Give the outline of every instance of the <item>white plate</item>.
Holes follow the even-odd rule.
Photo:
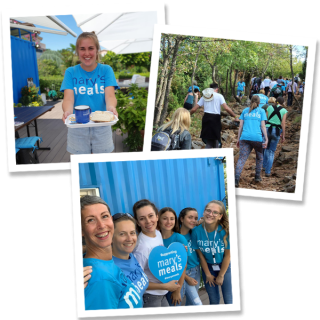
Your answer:
[[[77,128],[94,127],[107,126],[111,126],[117,123],[118,119],[118,118],[115,114],[114,116],[115,120],[108,122],[101,122],[97,123],[90,120],[89,122],[84,124],[77,123],[74,121],[76,120],[72,121],[69,119],[73,117],[75,120],[75,114],[70,114],[65,121],[66,126],[72,128]],[[108,112],[113,114],[112,112],[106,111]]]

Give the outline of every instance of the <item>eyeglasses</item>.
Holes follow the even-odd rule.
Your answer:
[[[113,218],[113,221],[115,221],[125,216],[130,217],[128,218],[134,219],[134,218],[131,214],[127,213],[117,213],[111,217]]]
[[[221,213],[217,211],[213,211],[209,209],[205,209],[205,212],[208,214],[212,214],[214,216],[220,215]]]

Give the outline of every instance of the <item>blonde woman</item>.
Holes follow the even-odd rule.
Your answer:
[[[223,298],[225,304],[232,304],[233,300],[232,296],[231,267],[230,263],[231,259],[230,254],[229,229],[229,223],[224,204],[220,201],[212,200],[206,206],[203,215],[204,220],[202,224],[192,230],[192,248],[197,251],[202,269],[202,276],[209,298],[210,304],[219,304],[220,300],[219,285],[221,287]]]
[[[191,135],[189,131],[188,131],[190,127],[191,123],[190,113],[187,109],[179,108],[173,113],[172,120],[165,124],[161,126],[158,130],[158,132],[166,132],[171,136],[174,134],[179,136],[177,143],[176,142],[177,147],[173,147],[174,150],[184,150],[191,149]]]
[[[111,66],[98,64],[100,47],[98,39],[94,33],[86,32],[80,34],[76,42],[76,52],[80,60],[80,64],[67,69],[60,90],[65,93],[62,105],[63,111],[63,122],[70,114],[74,113],[74,107],[82,105],[89,106],[92,112],[97,111],[110,111],[118,115],[116,110],[117,102],[115,95],[115,89],[119,89]],[[73,128],[68,128],[67,151],[74,154],[108,153],[113,151],[114,147],[112,137],[112,131],[110,126],[105,127]]]
[[[260,176],[263,162],[263,148],[267,148],[268,140],[265,124],[265,122],[267,119],[265,110],[259,107],[260,99],[258,95],[254,95],[251,100],[251,104],[250,107],[244,109],[240,117],[240,123],[239,127],[238,136],[237,147],[240,148],[239,157],[236,168],[235,175],[235,186],[238,187],[239,185],[240,176],[246,161],[251,153],[252,149],[255,149],[256,155],[256,166],[255,181],[262,181]],[[262,132],[264,136],[265,140],[263,143]]]

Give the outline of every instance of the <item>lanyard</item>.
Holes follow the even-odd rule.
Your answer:
[[[216,264],[215,254],[216,252],[214,246],[215,240],[217,233],[218,228],[219,224],[215,230],[213,242],[213,248],[211,248],[210,244],[210,240],[206,229],[205,227],[205,223],[203,223],[203,228],[206,234],[206,236],[208,240],[210,249],[211,249],[213,260],[214,264]]]

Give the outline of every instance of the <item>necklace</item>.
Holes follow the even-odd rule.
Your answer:
[[[94,73],[93,71],[89,71],[89,72],[85,70],[82,68],[84,70],[88,77],[90,76],[88,74],[92,72],[93,72],[93,73],[89,79],[90,80],[92,80],[92,76],[93,77],[95,73],[98,68],[98,63],[96,67],[94,70]]]

